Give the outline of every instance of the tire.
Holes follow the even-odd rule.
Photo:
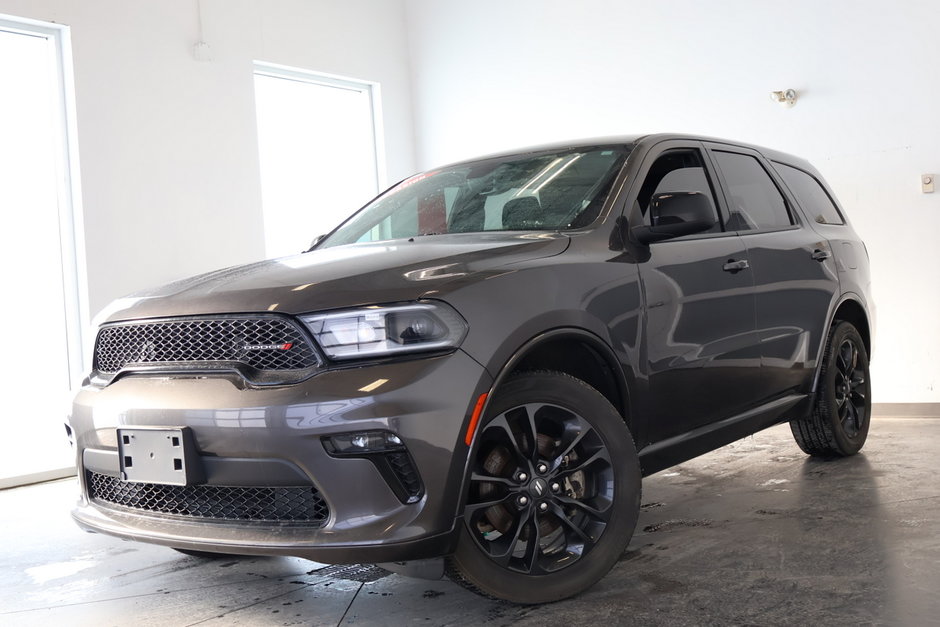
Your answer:
[[[809,416],[790,421],[791,430],[798,445],[807,454],[826,457],[855,455],[865,443],[870,426],[871,406],[869,363],[864,343],[856,328],[850,322],[836,321],[831,327],[823,360],[817,392],[812,412]]]
[[[457,550],[445,560],[445,570],[452,580],[479,594],[522,604],[546,603],[570,597],[589,588],[610,571],[628,545],[636,525],[640,506],[641,476],[634,441],[621,416],[602,394],[578,379],[557,372],[528,372],[512,376],[495,394],[478,433],[471,453],[469,487]]]

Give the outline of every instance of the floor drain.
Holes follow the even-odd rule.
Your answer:
[[[389,576],[391,572],[374,565],[365,565],[357,564],[355,565],[332,565],[310,573],[319,576],[327,576],[333,578],[354,581],[362,583],[370,583]]]

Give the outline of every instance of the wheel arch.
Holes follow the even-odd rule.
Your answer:
[[[817,352],[817,361],[813,380],[812,393],[817,394],[820,376],[822,371],[823,358],[829,338],[830,330],[837,321],[846,321],[851,323],[858,331],[862,338],[869,360],[871,360],[872,340],[870,317],[861,301],[853,294],[844,294],[839,300],[834,308]]]
[[[859,331],[865,346],[866,352],[870,361],[872,353],[872,342],[870,325],[868,316],[864,308],[859,301],[851,297],[843,299],[837,307],[831,319],[830,325],[840,320],[850,322]]]
[[[561,327],[544,332],[530,339],[517,349],[501,368],[494,380],[490,391],[495,391],[512,374],[523,371],[550,370],[564,373],[583,381],[601,393],[617,411],[635,436],[630,408],[630,394],[622,365],[609,345],[601,338],[587,330],[574,327]]]

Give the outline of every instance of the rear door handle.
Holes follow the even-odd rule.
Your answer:
[[[723,265],[723,270],[727,272],[735,273],[745,269],[749,268],[749,264],[746,259],[742,260],[736,260],[732,259]]]
[[[819,249],[815,249],[812,254],[812,258],[820,262],[831,257],[831,252],[825,250]]]

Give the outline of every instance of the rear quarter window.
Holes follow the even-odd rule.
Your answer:
[[[844,225],[845,221],[832,199],[817,179],[804,171],[775,161],[776,168],[786,184],[796,196],[799,203],[814,221],[821,224]]]

